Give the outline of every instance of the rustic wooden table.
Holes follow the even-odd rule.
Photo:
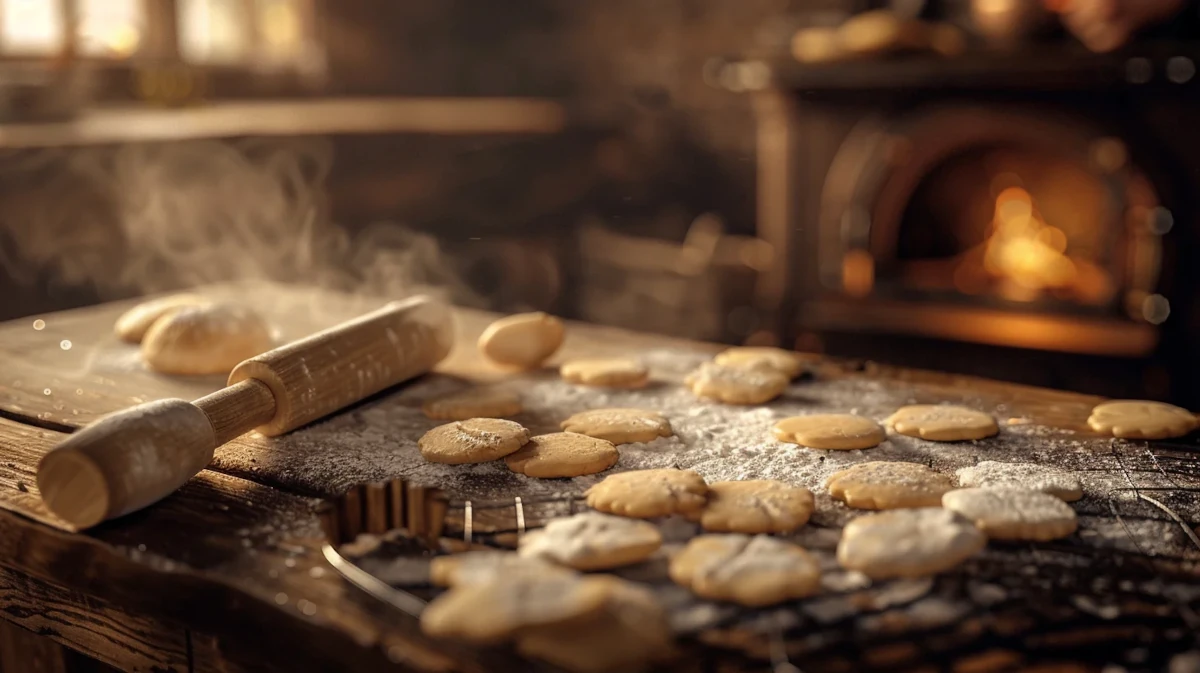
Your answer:
[[[151,399],[200,396],[220,387],[221,379],[179,379],[154,375],[139,367],[136,349],[111,337],[112,322],[130,303],[124,302],[23,319],[0,325],[0,618],[0,673],[72,670],[73,656],[46,645],[46,638],[101,662],[129,671],[354,670],[489,671],[507,668],[505,653],[463,651],[424,639],[412,623],[371,600],[331,571],[320,553],[321,535],[313,510],[323,496],[336,495],[352,483],[399,476],[348,468],[335,479],[316,479],[312,473],[289,468],[283,445],[251,434],[219,453],[213,465],[168,499],[142,511],[82,533],[73,531],[42,507],[34,478],[39,458],[68,433],[100,415]],[[1046,426],[1078,431],[1095,398],[953,376],[872,366],[858,375],[908,384],[930,399],[957,399],[965,392]],[[288,340],[372,308],[371,302],[273,287],[258,301]],[[572,325],[557,360],[582,355],[631,355],[665,347],[710,355],[717,347],[587,325]],[[492,315],[460,309],[458,344],[438,371],[477,382],[505,375],[480,361],[473,343]],[[246,290],[217,289],[213,293],[246,296]],[[530,670],[527,665],[508,660],[514,670]],[[40,635],[37,639],[4,620]]]

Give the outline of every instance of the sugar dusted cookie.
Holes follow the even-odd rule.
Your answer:
[[[942,495],[955,488],[950,478],[921,464],[906,462],[871,461],[854,465],[831,475],[827,481],[827,487],[831,496],[846,503],[849,507],[874,510],[940,506]]]
[[[1117,400],[1103,403],[1094,408],[1088,420],[1089,426],[1096,432],[1108,434],[1118,438],[1141,439],[1163,439],[1183,437],[1197,428],[1197,418],[1186,409],[1159,402],[1145,401]]]
[[[734,347],[726,350],[718,354],[714,359],[715,363],[723,366],[746,367],[758,367],[772,369],[792,379],[800,375],[804,370],[804,358],[795,352],[778,348],[766,347]]]
[[[949,492],[943,496],[942,503],[945,509],[956,512],[974,523],[988,537],[992,539],[1046,541],[1058,539],[1069,535],[1077,529],[1077,519],[1075,511],[1060,499],[1052,495],[1035,490],[1016,488],[968,488]]]
[[[435,420],[465,420],[473,418],[501,418],[513,416],[522,412],[521,398],[515,392],[495,387],[479,387],[468,389],[426,401],[422,406],[423,413],[429,418]]]
[[[874,580],[920,577],[948,570],[978,553],[986,545],[986,536],[969,521],[955,513],[939,507],[897,510],[861,516],[845,526],[836,553],[841,567],[861,572]]]
[[[542,660],[575,673],[630,673],[637,671],[670,651],[672,640],[666,612],[651,590],[643,586],[609,576],[596,576],[588,581],[604,584],[607,598],[602,609],[582,619],[558,625],[531,629],[519,636],[516,649],[524,656]]]
[[[529,532],[521,538],[518,552],[520,556],[554,562],[574,569],[587,571],[610,569],[641,562],[650,556],[661,546],[662,540],[658,527],[646,522],[594,512],[584,512],[570,517],[553,520],[540,530]]]
[[[572,383],[591,386],[617,388],[644,388],[649,380],[649,371],[643,364],[629,359],[618,358],[614,359],[597,359],[577,360],[565,363],[559,371],[565,381]]]
[[[792,417],[781,420],[774,425],[772,431],[776,439],[816,449],[845,450],[868,449],[879,445],[886,437],[884,430],[879,424],[868,418],[845,414],[820,414],[816,415]]]
[[[615,444],[638,443],[649,442],[661,437],[670,437],[673,433],[669,422],[661,413],[649,410],[616,408],[588,410],[573,415],[560,424],[563,430],[606,440]]]
[[[819,586],[820,570],[817,561],[799,546],[764,535],[732,535],[703,535],[692,539],[684,549],[672,558],[669,569],[672,580],[704,598],[734,602],[748,606],[766,606],[808,596],[816,592]]]
[[[542,312],[533,312],[508,316],[491,323],[479,337],[478,348],[487,359],[497,364],[524,369],[536,368],[557,351],[564,339],[565,327],[560,319]]]
[[[720,365],[715,363],[705,363],[686,377],[685,382],[695,395],[729,404],[752,405],[765,403],[779,396],[787,388],[789,381],[788,377],[771,368]]]
[[[705,530],[714,532],[759,533],[781,533],[790,532],[806,524],[814,510],[814,497],[808,489],[772,480],[722,481],[709,485],[709,499],[704,509],[690,515],[691,519],[698,521]]]
[[[690,470],[666,469],[651,469],[613,474],[588,489],[586,496],[588,506],[600,511],[633,518],[653,518],[679,514],[692,514],[703,508],[707,500],[708,486],[700,475]]]
[[[978,487],[985,488],[1023,488],[1039,491],[1053,495],[1067,502],[1073,502],[1082,498],[1083,493],[1080,481],[1076,476],[1068,472],[1054,468],[1030,463],[1006,463],[991,461],[984,461],[975,465],[961,468],[957,472],[960,486],[964,488]]]
[[[619,452],[611,442],[571,432],[565,432],[537,436],[532,438],[519,450],[505,457],[506,465],[514,472],[537,478],[569,478],[601,472],[613,466],[619,458]]]
[[[578,575],[575,571],[537,558],[523,557],[515,552],[494,550],[485,550],[435,557],[430,561],[430,580],[434,585],[448,587],[492,581],[512,576],[532,577],[558,575],[567,576]]]
[[[420,623],[423,632],[432,637],[453,639],[478,644],[493,644],[501,642],[526,629],[549,626],[585,617],[603,609],[607,595],[604,585],[588,578],[566,577],[556,575],[541,577],[502,577],[492,581],[465,584],[447,591],[431,602],[421,614]]]
[[[528,431],[518,423],[501,419],[476,418],[446,424],[432,429],[420,438],[418,446],[423,457],[430,462],[453,464],[481,463],[499,459],[515,452],[529,441]]]
[[[117,320],[114,326],[114,331],[122,340],[136,344],[141,342],[145,334],[156,321],[168,314],[182,308],[205,305],[211,303],[207,298],[192,294],[176,294],[143,302],[123,313]]]
[[[935,441],[958,441],[982,439],[999,433],[997,423],[991,415],[965,407],[948,405],[913,405],[900,408],[888,419],[887,424],[899,434]]]

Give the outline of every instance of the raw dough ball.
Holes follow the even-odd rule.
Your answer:
[[[575,673],[632,673],[670,651],[672,639],[666,613],[652,592],[645,587],[610,576],[598,576],[588,580],[604,583],[607,593],[605,604],[600,611],[581,620],[530,630],[519,637],[517,647],[521,655],[542,660]]]
[[[619,458],[619,452],[611,442],[570,432],[534,436],[525,446],[505,458],[507,466],[514,472],[537,478],[568,478],[601,472],[613,466]]]
[[[542,312],[534,312],[509,316],[495,321],[487,327],[478,340],[478,347],[484,356],[495,363],[525,369],[536,368],[557,351],[563,342],[565,329],[562,320]]]
[[[791,43],[792,54],[796,60],[802,63],[824,63],[836,61],[844,56],[841,45],[839,32],[836,28],[826,27],[811,27],[799,30],[793,37]]]
[[[522,407],[520,398],[515,392],[493,387],[469,388],[468,389],[425,402],[422,407],[423,414],[434,420],[465,420],[473,418],[503,418],[521,413]]]
[[[527,578],[556,575],[567,576],[576,576],[576,571],[535,558],[523,557],[514,552],[486,550],[434,557],[430,562],[430,580],[434,585],[446,587],[488,582],[507,577],[519,576]]]
[[[589,571],[611,569],[640,562],[648,558],[661,546],[662,540],[659,530],[651,523],[594,512],[585,512],[566,518],[555,519],[540,530],[527,533],[520,540],[519,553],[522,557],[535,558],[558,563],[578,570]]]
[[[953,512],[940,508],[905,509],[862,516],[850,522],[844,529],[837,551],[838,561],[844,568],[861,572],[875,580],[920,577],[948,570],[978,553],[986,545],[986,536],[970,522]]]
[[[603,512],[635,518],[653,518],[679,514],[691,514],[703,508],[707,500],[708,486],[700,475],[690,470],[666,469],[653,469],[612,474],[586,491],[587,506]]]
[[[878,446],[886,437],[884,430],[873,420],[859,416],[844,414],[821,414],[786,418],[776,423],[773,428],[774,437],[781,441],[794,443],[814,449],[831,449],[844,450],[867,449]]]
[[[1193,431],[1197,425],[1196,417],[1187,410],[1173,405],[1150,401],[1140,401],[1121,400],[1102,403],[1094,408],[1088,420],[1088,424],[1094,431],[1107,434],[1111,433],[1114,437],[1133,439],[1164,439],[1181,437]]]
[[[572,361],[563,365],[560,370],[562,378],[571,383],[593,386],[632,389],[645,387],[648,382],[648,369],[640,363],[629,359],[593,359]]]
[[[152,370],[167,374],[190,375],[228,374],[240,362],[272,349],[274,343],[269,326],[257,313],[246,307],[224,304],[205,305],[180,308],[155,321],[145,335],[141,345],[142,358]]]
[[[792,379],[800,375],[804,370],[804,357],[795,352],[778,348],[768,347],[734,347],[720,353],[713,359],[717,365],[737,367],[758,367],[772,369]]]
[[[960,486],[966,488],[972,487],[995,488],[1022,488],[1040,491],[1057,497],[1067,502],[1072,502],[1081,499],[1083,494],[1079,479],[1070,473],[1053,468],[1030,463],[1006,463],[991,461],[984,461],[972,466],[961,468],[957,471]]]
[[[418,440],[418,446],[423,457],[430,462],[449,464],[481,463],[499,459],[517,451],[529,441],[528,431],[518,423],[502,419],[476,418],[463,421],[449,423],[430,430]]]
[[[714,532],[759,533],[784,533],[793,531],[807,523],[814,509],[814,499],[812,493],[806,488],[789,485],[773,480],[720,481],[709,486],[709,499],[704,509],[688,516],[700,523],[705,530]]]
[[[768,368],[719,365],[715,363],[704,363],[701,367],[687,376],[685,383],[698,396],[729,404],[751,405],[765,403],[779,396],[787,387],[789,380],[787,376]]]
[[[1052,495],[1034,490],[1015,488],[988,489],[982,488],[968,488],[949,492],[942,497],[943,508],[956,512],[971,521],[991,539],[1049,541],[1068,536],[1077,529],[1077,519],[1075,511],[1060,499]]]
[[[445,592],[430,603],[420,615],[421,630],[430,637],[449,638],[479,644],[493,644],[501,642],[525,629],[558,624],[599,612],[604,606],[608,590],[594,579],[548,575],[541,577],[502,577],[488,582],[468,583]]]
[[[900,408],[887,420],[887,424],[899,434],[935,441],[952,441],[975,440],[992,436],[998,433],[998,427],[993,417],[988,414],[961,406],[941,405],[913,405]]]
[[[165,315],[181,308],[205,305],[213,302],[201,296],[192,294],[177,294],[148,301],[141,303],[122,314],[117,320],[114,326],[114,333],[123,340],[132,343],[141,343],[145,334],[153,324]]]
[[[927,46],[928,40],[925,27],[921,22],[905,19],[889,11],[877,10],[858,14],[845,21],[838,30],[839,43],[845,52],[855,55],[872,55]]]
[[[672,558],[669,569],[671,580],[704,598],[735,602],[743,605],[757,607],[770,605],[808,596],[816,592],[819,587],[820,570],[817,561],[799,546],[764,535],[703,535],[692,539],[682,551]]]
[[[950,478],[921,464],[906,462],[871,461],[854,465],[831,475],[827,481],[830,495],[853,508],[874,510],[940,506],[942,495],[954,489],[954,483]]]
[[[561,428],[566,431],[582,434],[609,441],[617,445],[621,444],[650,442],[660,437],[670,437],[673,433],[669,422],[658,412],[640,409],[625,409],[617,408],[589,410],[575,414],[561,423]]]

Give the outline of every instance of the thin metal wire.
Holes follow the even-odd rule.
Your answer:
[[[1175,512],[1163,503],[1144,494],[1138,493],[1139,498],[1154,505],[1163,511],[1175,521],[1179,524],[1185,533],[1197,548],[1200,549],[1200,538],[1182,518]]]

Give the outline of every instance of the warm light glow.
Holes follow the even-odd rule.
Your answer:
[[[268,57],[287,59],[295,58],[302,45],[303,35],[301,19],[295,0],[258,0],[257,6],[259,31],[262,39],[262,45]]]
[[[123,58],[135,53],[142,40],[145,19],[142,2],[138,0],[79,0],[79,26],[78,31],[80,52],[87,55]]]
[[[870,253],[864,250],[855,249],[847,252],[843,259],[843,290],[852,297],[864,297],[870,294],[874,285],[874,259]]]
[[[64,46],[65,28],[60,3],[49,0],[0,0],[0,38],[5,53],[29,54],[51,54],[59,52]]]
[[[249,52],[250,42],[248,18],[243,0],[178,0],[177,9],[179,29],[179,49],[185,60],[194,63],[233,63],[243,60]]]

